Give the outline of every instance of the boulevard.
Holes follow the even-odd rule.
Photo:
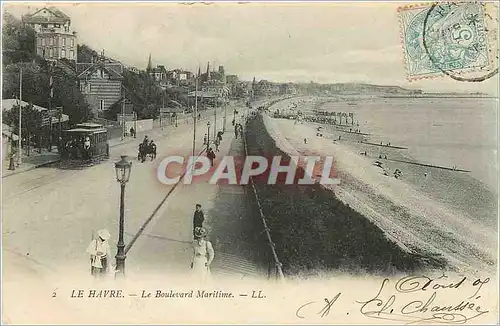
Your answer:
[[[29,259],[31,265],[47,270],[60,271],[67,269],[83,271],[88,270],[88,258],[85,251],[96,229],[107,228],[112,234],[110,245],[113,251],[116,246],[118,228],[119,186],[115,179],[114,164],[124,154],[132,164],[131,175],[125,193],[125,244],[129,242],[169,191],[173,185],[163,185],[157,180],[156,169],[162,158],[171,155],[189,156],[192,152],[193,124],[183,124],[178,126],[148,132],[148,136],[157,143],[158,155],[152,163],[149,158],[143,163],[137,161],[137,147],[142,140],[139,136],[136,141],[111,148],[109,160],[83,170],[62,170],[55,167],[40,168],[3,179],[3,249],[17,259]],[[186,269],[191,256],[190,245],[192,238],[192,216],[196,202],[202,204],[206,211],[210,210],[216,199],[216,185],[180,185],[166,201],[129,253],[127,259],[127,273],[142,272],[146,269],[158,267],[162,269]],[[218,156],[227,155],[234,137],[229,117],[226,131]],[[207,118],[197,121],[196,153],[203,151],[203,136],[206,132]],[[223,109],[219,109],[217,116],[217,126],[221,131],[223,123]],[[6,268],[4,277],[8,278],[10,269]],[[224,200],[237,200],[238,195]],[[209,117],[213,126],[214,118],[210,113]]]

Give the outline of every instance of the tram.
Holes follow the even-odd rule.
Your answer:
[[[108,130],[101,125],[94,123],[82,123],[75,125],[74,129],[65,130],[63,133],[62,146],[62,158],[66,161],[77,161],[94,162],[104,160],[109,158]]]

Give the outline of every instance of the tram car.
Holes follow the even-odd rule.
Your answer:
[[[94,123],[82,123],[74,126],[74,129],[64,130],[63,135],[62,144],[63,148],[61,150],[63,160],[71,162],[90,162],[94,163],[109,158],[108,130],[101,125]]]

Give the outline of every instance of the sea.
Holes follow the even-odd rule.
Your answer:
[[[459,169],[469,170],[472,176],[485,184],[492,191],[498,194],[498,159],[497,155],[499,111],[497,98],[451,98],[439,97],[437,98],[375,98],[355,99],[328,103],[322,106],[320,110],[354,113],[354,118],[362,132],[370,134],[370,141],[377,143],[381,142],[399,146],[408,147],[407,154],[418,162],[428,164],[449,167],[455,166]]]

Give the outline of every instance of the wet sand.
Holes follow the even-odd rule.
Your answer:
[[[264,117],[267,129],[272,129],[275,136],[281,138],[281,146],[293,148],[303,155],[333,155],[335,162],[334,168],[341,179],[341,185],[331,186],[337,197],[374,222],[391,238],[397,243],[425,256],[441,257],[447,260],[451,269],[456,271],[474,273],[482,271],[494,271],[496,267],[497,229],[497,196],[468,173],[410,164],[397,161],[415,161],[405,150],[367,144],[370,140],[369,136],[341,131],[350,128],[322,125],[323,137],[316,137],[316,128],[320,124],[310,123],[296,123],[292,120]],[[306,111],[314,106],[314,100],[299,102],[298,110]],[[272,107],[270,111],[289,106],[290,102],[284,101]],[[402,178],[396,179],[393,174],[396,168],[402,171]],[[381,167],[374,165],[375,161],[381,162]],[[397,139],[390,146],[397,146]],[[309,139],[306,145],[303,138]],[[379,156],[388,157],[380,160]]]

